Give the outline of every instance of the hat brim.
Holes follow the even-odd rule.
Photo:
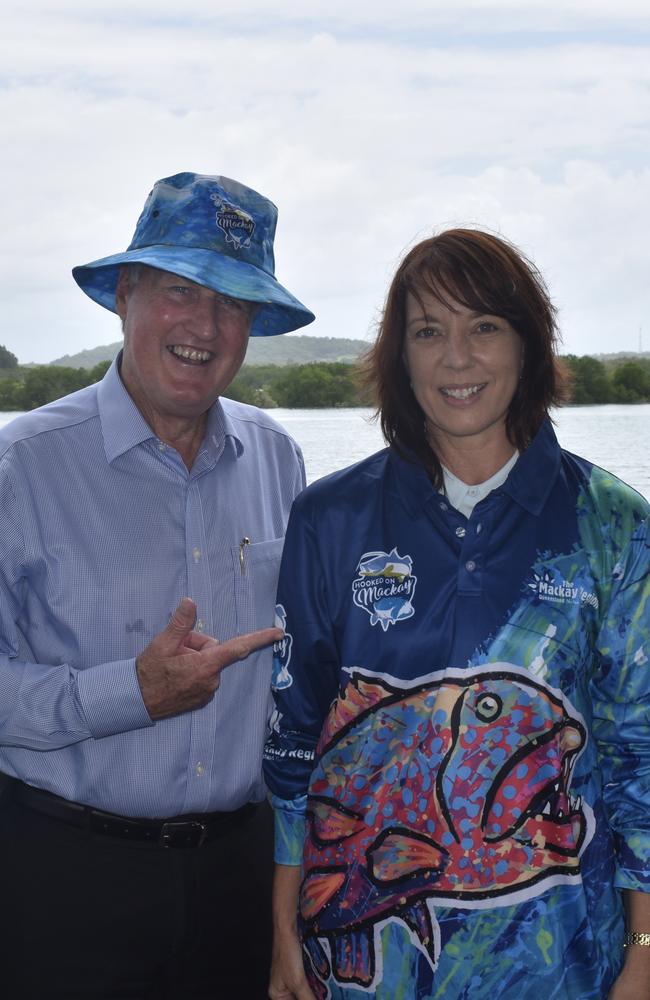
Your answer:
[[[140,263],[176,274],[228,296],[259,304],[251,329],[251,336],[271,336],[293,331],[309,324],[315,319],[314,314],[295,298],[271,275],[249,263],[231,258],[206,249],[158,245],[144,247],[110,256],[73,268],[72,274],[79,287],[94,301],[111,311],[116,312],[115,294],[121,266],[132,263]]]

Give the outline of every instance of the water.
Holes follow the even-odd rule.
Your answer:
[[[635,405],[610,405],[561,408],[553,413],[557,435],[564,448],[589,460],[615,474],[650,500],[650,404]],[[278,409],[272,411],[274,417],[285,426],[301,445],[305,458],[308,482],[369,455],[383,446],[383,440],[377,424],[370,420],[372,411],[364,409],[298,410]]]
[[[558,437],[563,447],[610,471],[631,485],[650,500],[650,468],[648,440],[650,436],[650,404],[571,407],[555,411],[554,416]],[[305,458],[308,482],[362,459],[383,446],[382,436],[368,409],[345,408],[320,410],[278,409],[271,411],[274,417],[285,426],[301,445]],[[0,413],[0,427],[17,415],[12,413]]]

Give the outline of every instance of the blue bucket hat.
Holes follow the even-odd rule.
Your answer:
[[[275,279],[273,244],[277,218],[276,206],[259,193],[229,178],[184,172],[156,182],[146,202],[128,250],[74,268],[72,274],[81,289],[92,299],[111,311],[116,312],[115,295],[121,265],[139,263],[177,274],[228,296],[260,304],[251,327],[251,336],[270,336],[295,330],[312,322],[315,316]]]

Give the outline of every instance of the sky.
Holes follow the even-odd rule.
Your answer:
[[[485,227],[515,242],[540,268],[559,311],[563,353],[589,354],[650,349],[648,250],[650,234],[650,7],[646,0],[486,0],[371,0],[273,0],[157,0],[4,0],[0,38],[0,177],[4,198],[0,234],[1,342],[23,362],[42,362],[120,339],[119,320],[83,295],[70,276],[71,267],[126,249],[147,195],[156,179],[186,170],[234,177],[270,197],[279,207],[275,275],[317,314],[308,335],[372,338],[390,279],[402,255],[417,241],[452,225]]]

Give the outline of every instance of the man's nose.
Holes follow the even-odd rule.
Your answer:
[[[208,296],[201,296],[199,300],[194,304],[189,323],[191,331],[197,336],[204,340],[213,340],[217,334],[219,322],[219,308],[217,300]]]

